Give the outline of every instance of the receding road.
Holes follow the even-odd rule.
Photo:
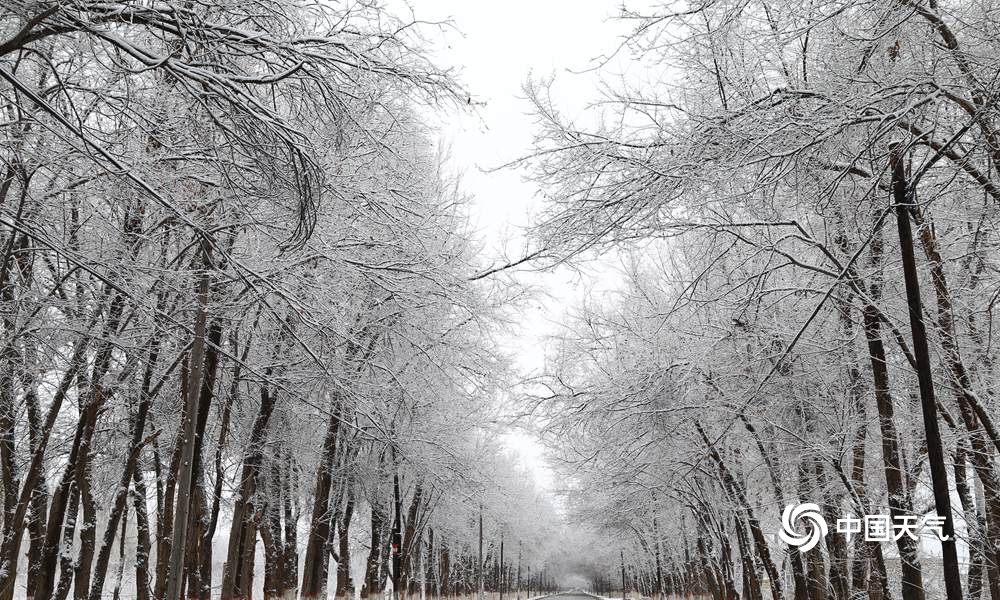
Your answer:
[[[546,597],[546,600],[552,599],[569,600],[599,600],[600,597],[583,592],[575,591],[569,591],[555,594]]]

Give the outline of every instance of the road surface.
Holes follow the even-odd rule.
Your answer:
[[[563,592],[544,597],[546,600],[600,600],[600,597],[582,592],[573,590],[575,591]]]

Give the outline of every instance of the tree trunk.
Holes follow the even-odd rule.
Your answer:
[[[328,551],[333,525],[333,511],[330,505],[330,497],[333,474],[337,457],[339,428],[342,417],[343,400],[336,391],[330,405],[330,412],[320,461],[317,471],[310,527],[306,547],[301,594],[302,599],[318,598],[324,594],[327,580]]]
[[[136,517],[137,540],[136,545],[135,572],[136,600],[150,600],[150,575],[149,571],[151,544],[150,530],[147,511],[147,490],[141,469],[137,468],[133,470],[133,504]]]
[[[350,526],[353,515],[355,499],[353,490],[349,487],[346,491],[346,502],[338,528],[338,552],[339,558],[337,570],[336,597],[341,600],[350,600],[353,596],[353,581],[350,574],[350,542],[349,538]]]
[[[298,492],[298,469],[293,460],[291,450],[286,447],[284,461],[284,475],[281,480],[282,490],[282,503],[284,522],[284,560],[282,588],[287,599],[294,600],[295,594],[298,584],[298,564],[299,560],[298,545],[298,524],[299,510],[293,504]]]
[[[401,571],[400,578],[401,586],[408,589],[412,578],[414,564],[413,557],[415,548],[419,550],[420,540],[420,533],[418,526],[419,512],[422,506],[423,498],[423,490],[422,485],[419,481],[415,487],[407,512],[402,540],[401,555]],[[502,536],[501,538],[501,553],[502,551]]]
[[[197,300],[194,328],[194,338],[192,347],[185,405],[180,428],[181,434],[181,460],[177,478],[178,486],[170,546],[169,567],[165,588],[165,600],[180,600],[183,580],[187,539],[194,481],[194,470],[196,463],[198,404],[205,366],[209,292],[212,278],[210,270],[211,258],[208,240],[200,240],[203,269],[200,274],[196,296]]]
[[[734,526],[739,550],[741,558],[741,567],[743,583],[743,600],[763,600],[761,586],[755,564],[755,558],[750,548],[750,544],[744,527],[739,517],[734,515]]]
[[[967,600],[978,600],[982,597],[984,568],[982,520],[982,513],[975,507],[972,491],[969,485],[966,468],[967,454],[964,444],[960,442],[955,454],[953,471],[956,484],[956,491],[960,501],[968,530],[969,566],[967,574],[966,593]]]
[[[123,520],[127,507],[126,503],[135,468],[138,463],[142,449],[145,444],[143,440],[147,416],[151,403],[150,395],[153,375],[157,364],[160,342],[159,336],[154,336],[148,355],[141,386],[140,397],[136,414],[134,415],[129,450],[107,522],[103,542],[98,557],[93,577],[93,584],[89,596],[91,600],[100,600],[103,593],[103,587],[112,547],[119,519]]]
[[[711,443],[700,423],[696,420],[694,424],[711,457],[716,463],[725,487],[744,513],[758,554],[770,581],[772,600],[783,600],[783,594],[780,576],[771,556],[768,542],[760,523],[756,517],[742,484],[738,482],[725,465],[720,454]]]
[[[898,433],[896,429],[893,400],[891,396],[886,354],[881,334],[881,327],[876,308],[867,303],[862,310],[863,326],[867,342],[874,387],[875,400],[879,415],[879,424],[890,515],[894,521],[900,516],[909,515],[912,511],[904,483]],[[902,600],[924,600],[921,568],[918,560],[916,543],[904,534],[896,542],[900,556],[902,575]],[[882,242],[880,230],[873,238],[871,244],[872,265],[877,269],[881,267]],[[881,298],[881,285],[874,280],[871,284],[870,296],[875,303]]]
[[[778,461],[772,448],[767,447],[750,420],[745,414],[741,414],[740,418],[744,426],[753,438],[760,454],[767,468],[774,495],[777,501],[778,515],[783,511],[786,502],[781,483],[781,476],[778,471],[777,465]],[[791,566],[793,579],[794,595],[794,600],[807,600],[806,579],[801,554],[796,548],[789,546],[786,548]]]
[[[914,353],[917,363],[917,373],[926,439],[927,452],[937,513],[944,521],[941,530],[945,539],[941,540],[945,586],[948,600],[962,600],[960,567],[958,559],[943,446],[940,434],[933,385],[933,377],[916,267],[910,223],[909,208],[912,203],[908,197],[904,161],[897,147],[890,156],[892,176],[893,201],[895,205]]]
[[[440,596],[446,598],[450,596],[451,585],[450,572],[451,567],[449,550],[446,543],[439,542],[440,549],[439,554],[439,564]]]
[[[46,526],[46,510],[48,503],[48,490],[43,479],[39,479],[36,483],[30,501],[30,509],[27,529],[30,536],[28,554],[28,569],[26,575],[26,598],[30,600],[34,598],[42,549],[44,545]],[[29,439],[32,451],[37,451],[44,443],[41,437],[43,428],[37,394],[37,382],[35,376],[26,377],[25,387],[26,391],[25,402],[27,407],[29,428]]]
[[[979,552],[989,557],[991,598],[1000,600],[1000,570],[997,565],[1000,558],[997,550],[1000,545],[1000,481],[992,459],[997,440],[991,432],[992,426],[985,426],[975,407],[981,404],[972,390],[972,380],[962,359],[957,340],[953,307],[941,256],[930,218],[911,205],[911,213],[920,227],[919,235],[924,253],[931,266],[931,277],[937,302],[938,324],[937,328],[946,365],[951,375],[952,389],[957,399],[961,415],[972,444],[970,455],[978,477],[982,483],[986,507],[986,526],[979,531],[981,539]],[[974,563],[970,570],[970,580],[975,573]],[[978,515],[974,512],[966,517],[974,518]]]
[[[371,544],[366,563],[365,576],[360,597],[365,599],[377,596],[381,590],[380,566],[382,548],[385,544],[382,536],[385,525],[385,520],[381,509],[374,499],[371,503],[371,521],[370,526]]]
[[[252,336],[247,341],[242,353],[234,364],[228,392],[220,415],[219,431],[214,460],[214,485],[203,537],[200,570],[202,574],[201,579],[203,583],[201,600],[210,600],[211,582],[213,566],[213,541],[217,526],[224,480],[224,472],[222,460],[224,450],[227,445],[233,405],[239,395],[239,387],[242,381],[242,367],[246,363],[252,344]],[[230,349],[235,355],[238,345],[238,340],[235,330],[230,335]],[[258,324],[255,318],[254,327]]]
[[[220,322],[214,321],[208,329],[202,378],[199,393],[192,470],[192,494],[190,502],[190,534],[188,538],[188,553],[185,562],[185,570],[188,577],[187,596],[194,599],[202,598],[209,599],[211,592],[211,537],[206,538],[206,528],[209,520],[203,463],[203,451],[209,413],[214,399],[218,370],[220,349],[222,344],[222,327]]]
[[[72,548],[76,529],[79,505],[79,492],[75,483],[71,483],[70,495],[65,526],[62,532],[61,545],[66,548]],[[72,585],[73,563],[71,554],[67,552],[59,555],[59,564],[60,574],[57,587],[53,596],[58,600],[66,600]]]
[[[119,550],[118,560],[119,559],[117,571],[115,578],[115,583],[112,596],[113,600],[121,600],[121,592],[124,573],[124,569],[126,561],[126,546],[127,524],[127,511],[121,520],[121,527],[118,546]]]
[[[227,558],[224,566],[221,593],[221,600],[245,600],[250,598],[252,587],[254,549],[256,545],[258,500],[256,495],[258,472],[261,466],[264,446],[270,420],[276,401],[276,395],[270,392],[266,381],[271,374],[271,368],[265,371],[265,382],[261,384],[261,404],[251,432],[250,440],[244,455],[243,466],[238,493],[234,499],[233,518],[231,525]]]

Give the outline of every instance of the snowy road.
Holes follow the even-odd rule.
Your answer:
[[[545,600],[555,599],[564,600],[598,600],[600,597],[581,592],[565,592],[545,597]]]

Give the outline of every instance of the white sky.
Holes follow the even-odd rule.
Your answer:
[[[514,169],[494,169],[524,155],[531,147],[534,125],[532,108],[523,91],[526,80],[555,78],[551,97],[561,113],[572,118],[582,114],[589,103],[598,99],[601,77],[615,77],[628,61],[613,59],[597,74],[593,68],[605,54],[615,51],[629,25],[612,19],[619,11],[620,3],[594,0],[509,0],[502,2],[463,0],[409,0],[406,4],[416,19],[427,22],[448,22],[448,28],[423,27],[439,65],[456,68],[459,82],[468,90],[477,109],[463,114],[437,114],[443,142],[451,151],[451,168],[462,174],[462,189],[473,197],[473,223],[485,241],[489,255],[482,264],[500,263],[521,256],[525,243],[520,231],[540,204],[538,189]],[[594,286],[607,287],[607,277],[582,278],[567,269],[554,273],[520,273],[518,278],[545,292],[522,313],[521,330],[509,340],[509,349],[523,373],[538,373],[544,365],[544,337],[555,331],[564,309],[579,302]],[[542,448],[532,436],[518,431],[507,436],[507,443],[534,473],[540,485],[552,490],[552,474],[545,468]]]

